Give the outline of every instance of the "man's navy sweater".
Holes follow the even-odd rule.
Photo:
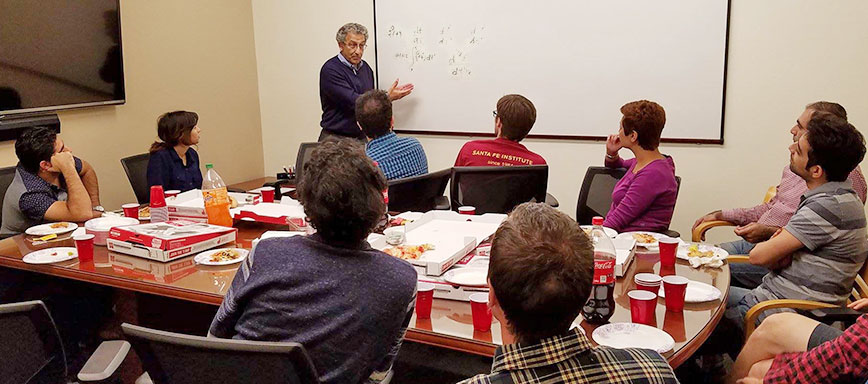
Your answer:
[[[341,62],[337,55],[324,63],[320,73],[320,94],[322,109],[321,127],[327,131],[345,136],[358,137],[364,137],[356,122],[354,109],[356,100],[363,93],[374,88],[374,82],[373,71],[366,62],[362,61],[359,69],[355,74],[352,68]]]

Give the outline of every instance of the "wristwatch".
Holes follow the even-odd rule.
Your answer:
[[[92,208],[93,211],[96,211],[104,213],[105,211],[104,207],[100,205],[97,205]]]

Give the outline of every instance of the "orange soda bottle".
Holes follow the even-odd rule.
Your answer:
[[[205,208],[209,224],[232,227],[233,223],[229,210],[230,206],[229,198],[226,186],[219,174],[213,168],[213,164],[208,163],[206,166],[206,174],[203,181],[202,191]]]

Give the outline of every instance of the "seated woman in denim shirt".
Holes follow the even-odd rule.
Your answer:
[[[199,164],[198,154],[191,146],[198,144],[201,130],[197,125],[199,116],[194,112],[180,111],[165,113],[158,120],[158,136],[160,140],[153,143],[150,149],[150,155],[147,172],[148,186],[161,185],[164,190],[177,190],[184,191],[201,188],[203,179]]]

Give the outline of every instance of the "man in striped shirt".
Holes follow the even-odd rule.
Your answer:
[[[786,166],[783,171],[781,180],[776,189],[776,195],[769,202],[752,207],[718,210],[701,217],[695,222],[694,228],[705,221],[720,220],[732,222],[738,226],[734,232],[743,239],[719,245],[731,254],[748,254],[757,243],[768,240],[777,230],[785,226],[799,205],[801,196],[808,190],[805,181]],[[847,111],[838,103],[821,101],[807,105],[790,131],[795,143],[804,132],[809,120],[814,112],[828,112],[842,119],[847,120]],[[732,264],[731,269],[731,286],[753,289],[758,286],[769,270],[765,267],[748,264]],[[852,170],[847,178],[863,204],[866,199],[866,182],[859,166]]]
[[[840,305],[846,303],[856,275],[868,256],[868,244],[866,240],[866,220],[862,203],[846,177],[864,157],[866,149],[863,136],[851,124],[829,113],[814,112],[806,127],[807,131],[790,147],[791,157],[790,166],[793,172],[805,180],[808,190],[803,196],[796,212],[787,224],[767,241],[757,244],[750,253],[750,264],[765,266],[772,271],[765,276],[761,284],[753,290],[731,287],[725,314],[714,334],[707,342],[712,349],[714,342],[728,348],[731,355],[736,355],[741,344],[735,340],[743,340],[744,316],[751,307],[760,302],[777,299],[794,299],[811,300]],[[773,313],[793,310],[775,309],[762,312],[759,321]]]
[[[387,93],[379,90],[371,90],[359,97],[356,103],[356,118],[359,126],[369,140],[366,146],[366,154],[378,164],[387,180],[423,175],[428,172],[427,158],[423,148],[417,139],[410,137],[398,137],[392,130],[394,122],[392,111],[392,104]]]

